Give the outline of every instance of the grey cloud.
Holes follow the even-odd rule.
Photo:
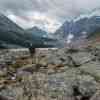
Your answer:
[[[15,14],[23,15],[30,11],[32,12],[37,11],[45,13],[51,16],[54,16],[60,19],[66,17],[66,18],[70,16],[71,17],[77,16],[81,13],[84,13],[85,11],[93,9],[97,7],[100,7],[100,0],[0,0],[0,7],[1,11],[10,11],[14,13]]]
[[[23,16],[27,17],[29,13],[29,12],[34,13],[36,11],[42,13],[43,13],[49,17],[51,18],[55,18],[56,19],[62,23],[68,19],[76,17],[80,15],[81,14],[83,14],[93,10],[93,9],[98,8],[100,7],[100,0],[0,0],[0,11],[7,15],[10,12],[15,15],[18,16]],[[38,20],[37,23],[38,24],[39,24]]]
[[[7,11],[11,11],[16,14],[24,14],[28,12],[29,11],[34,11],[32,12],[37,11],[44,12],[48,10],[49,6],[45,1],[43,5],[43,3],[38,3],[37,0],[0,0],[0,7],[1,11],[5,11],[3,12]]]

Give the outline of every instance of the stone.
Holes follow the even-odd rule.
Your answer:
[[[0,72],[0,77],[3,77],[7,75],[7,70],[5,69],[1,69]]]
[[[84,96],[91,97],[97,90],[99,85],[98,84],[92,76],[88,75],[81,75],[77,77],[77,82],[78,82],[77,86],[79,87],[79,90],[82,96]]]
[[[5,89],[1,91],[0,90],[0,95],[1,95],[9,100],[20,100],[22,99],[18,99],[21,95],[22,97],[23,91],[21,87],[9,87],[11,86],[8,87]],[[19,93],[19,91],[20,91],[20,92]]]
[[[64,71],[66,72],[61,72],[55,73],[48,75],[47,80],[48,80],[47,84],[48,88],[48,94],[50,95],[51,99],[56,98],[58,100],[60,100],[60,97],[65,98],[71,98],[73,94],[73,90],[72,87],[75,82],[76,78],[76,73],[77,75],[78,71],[73,69],[72,70],[70,69],[68,70]]]
[[[100,90],[98,90],[91,98],[90,100],[100,100]]]
[[[98,81],[100,80],[100,63],[98,62],[88,62],[90,63],[83,64],[80,68],[80,70],[84,73],[90,74],[92,76]]]
[[[91,61],[93,61],[91,60],[95,57],[92,55],[90,54],[92,53],[84,52],[80,52],[72,54],[72,56],[71,56],[74,61],[75,62],[80,65],[85,64],[83,63],[87,63]]]

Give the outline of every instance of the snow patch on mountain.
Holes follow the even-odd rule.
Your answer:
[[[74,21],[72,22],[76,22],[84,18],[88,18],[88,19],[94,16],[100,16],[100,8],[96,9],[94,9],[90,12],[83,14],[82,14],[76,18],[72,20]]]
[[[73,34],[69,34],[67,37],[67,42],[68,44],[71,43],[71,42],[74,37],[74,35]]]

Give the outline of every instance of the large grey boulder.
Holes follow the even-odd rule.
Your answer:
[[[93,61],[82,65],[80,68],[80,70],[84,73],[90,74],[91,76],[95,77],[95,78],[98,82],[100,79],[100,62],[96,61],[95,62]]]

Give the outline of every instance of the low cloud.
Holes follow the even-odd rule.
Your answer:
[[[92,11],[93,9],[98,8],[100,7],[100,0],[0,0],[0,11],[16,22],[16,23],[25,28],[28,28],[32,26],[36,25],[40,27],[45,29],[47,31],[53,32],[55,30],[65,21],[71,19],[72,19],[82,14],[84,14]]]

